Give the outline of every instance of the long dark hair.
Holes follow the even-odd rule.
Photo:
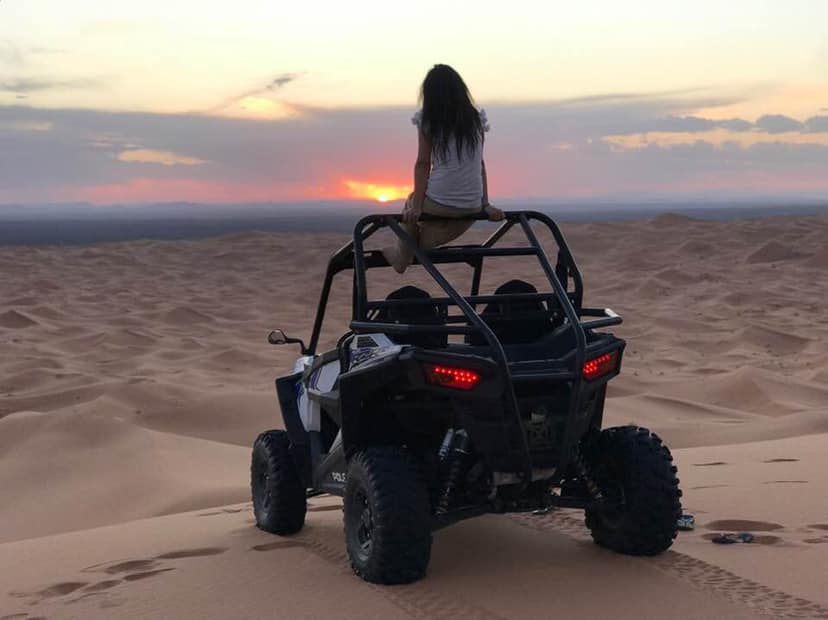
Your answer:
[[[421,128],[431,138],[434,152],[444,159],[448,157],[452,140],[459,159],[465,150],[471,157],[481,140],[483,129],[480,116],[467,87],[462,78],[452,67],[444,64],[436,64],[427,74],[421,86],[422,114]]]

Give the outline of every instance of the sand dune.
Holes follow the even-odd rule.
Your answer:
[[[266,332],[273,327],[307,338],[327,256],[346,241],[341,235],[241,233],[203,241],[142,241],[78,247],[0,247],[0,534],[0,618],[258,617],[501,618],[556,615],[573,618],[614,617],[748,618],[757,617],[828,618],[828,598],[818,577],[828,570],[828,505],[824,485],[828,431],[828,217],[781,217],[716,223],[668,214],[648,221],[563,225],[584,274],[587,305],[610,306],[626,318],[616,332],[628,340],[622,375],[610,386],[606,417],[608,424],[638,423],[656,430],[676,451],[688,509],[696,513],[699,530],[681,535],[673,552],[649,561],[608,554],[587,543],[579,515],[562,511],[546,517],[486,517],[439,532],[428,579],[407,588],[373,588],[354,579],[346,567],[337,499],[315,498],[306,530],[290,540],[269,536],[252,527],[248,505],[248,447],[259,431],[280,425],[272,378],[290,368],[296,349],[266,345]],[[333,343],[349,321],[350,280],[336,282],[322,342]],[[541,283],[542,275],[529,258],[486,268],[483,289],[517,276]],[[408,282],[438,291],[414,269],[405,278],[379,274],[369,282],[375,296]],[[709,543],[711,532],[741,529],[754,530],[758,544],[724,548]],[[468,282],[467,268],[446,270],[456,282]]]
[[[765,263],[782,261],[805,257],[806,255],[798,252],[791,246],[775,241],[770,241],[746,257],[746,262],[751,263]]]
[[[14,310],[9,310],[0,315],[0,326],[7,329],[22,329],[38,325],[37,321],[29,317],[24,313]]]

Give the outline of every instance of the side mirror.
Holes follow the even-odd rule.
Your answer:
[[[301,339],[288,337],[281,329],[271,330],[268,336],[268,342],[273,345],[292,344],[299,344],[303,354],[307,354],[307,349],[304,343]]]
[[[268,340],[269,344],[276,345],[286,344],[288,340],[287,336],[285,334],[282,330],[277,329],[270,332],[268,336]]]

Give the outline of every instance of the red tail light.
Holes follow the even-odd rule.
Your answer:
[[[611,372],[616,368],[618,356],[617,350],[592,359],[585,362],[582,370],[583,378],[587,380],[593,380]]]
[[[426,377],[429,383],[439,386],[464,390],[470,390],[476,386],[481,380],[480,374],[473,370],[439,365],[427,364],[424,367]]]

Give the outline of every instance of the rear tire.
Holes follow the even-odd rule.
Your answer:
[[[583,454],[591,476],[606,498],[617,502],[617,509],[587,508],[586,523],[595,542],[599,545],[618,552],[630,555],[655,555],[669,548],[677,534],[677,521],[681,514],[681,491],[671,453],[658,436],[644,428],[626,426],[606,429],[583,447]]]
[[[306,491],[300,480],[295,463],[290,453],[290,441],[285,431],[271,430],[260,434],[253,445],[251,468],[251,484],[253,507],[257,525],[260,529],[279,535],[286,535],[298,532],[304,525],[307,504],[306,499]]]
[[[344,526],[347,550],[353,571],[366,581],[379,584],[404,584],[423,578],[429,561],[432,541],[431,530],[431,508],[426,484],[416,462],[404,449],[396,447],[370,447],[354,455],[349,464],[344,500]]]

